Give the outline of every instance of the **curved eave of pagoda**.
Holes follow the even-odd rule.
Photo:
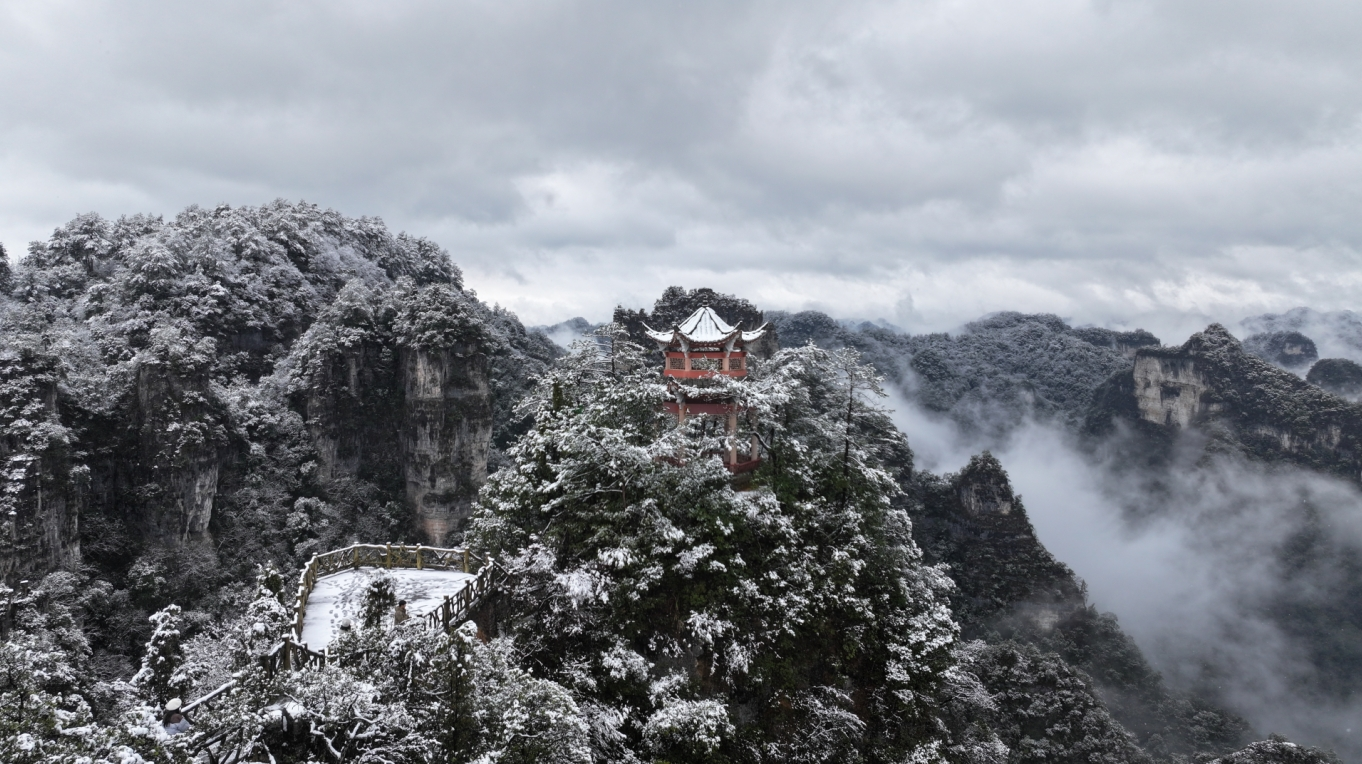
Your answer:
[[[749,332],[745,331],[739,332],[743,343],[751,342],[760,338],[765,334],[770,325],[768,321],[755,330]]]
[[[739,328],[724,324],[709,308],[702,308],[681,324],[668,331],[656,331],[644,323],[644,332],[663,349],[676,349],[684,352],[725,351],[742,350],[741,346],[763,337],[770,325],[768,321],[753,331],[743,331]],[[681,327],[689,327],[697,331],[689,331]],[[707,322],[701,322],[699,318],[708,318]]]
[[[675,341],[678,333],[674,330],[670,332],[660,332],[652,329],[645,324],[644,325],[645,334],[655,341],[664,346],[671,344]]]
[[[744,337],[747,333],[736,330],[719,338],[707,338],[699,340],[685,334],[679,330],[674,330],[669,333],[652,330],[645,325],[645,333],[663,348],[684,348],[688,351],[701,352],[721,352],[730,348],[734,342]]]

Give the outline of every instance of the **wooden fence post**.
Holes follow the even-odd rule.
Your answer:
[[[350,551],[349,564],[356,569],[365,566],[376,566],[424,569],[429,552],[435,552],[434,565],[441,570],[454,570],[456,565],[466,574],[471,574],[476,563],[478,572],[452,595],[446,595],[436,608],[422,617],[429,627],[442,626],[446,631],[459,619],[469,617],[473,604],[490,591],[493,585],[492,577],[496,572],[492,558],[474,554],[467,548],[425,548],[420,544],[415,545],[413,557],[408,560],[406,543],[388,542],[384,545],[372,544],[357,544],[312,557],[304,568],[296,595],[292,634],[285,637],[280,645],[263,658],[266,670],[272,674],[280,670],[297,670],[330,664],[329,646],[320,653],[315,653],[301,642],[308,601],[318,578],[342,570],[346,563],[345,552]],[[384,553],[381,562],[377,557],[378,552]]]

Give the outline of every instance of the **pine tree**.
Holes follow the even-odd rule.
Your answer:
[[[378,628],[391,618],[397,599],[393,578],[389,575],[381,573],[370,582],[365,591],[361,617],[363,626],[367,629],[373,629]]]
[[[736,491],[719,458],[727,437],[721,424],[697,415],[680,424],[661,407],[673,395],[637,346],[615,333],[608,358],[593,344],[584,343],[545,376],[526,406],[535,426],[510,452],[512,464],[491,479],[470,532],[472,542],[491,550],[509,569],[510,628],[526,662],[567,688],[600,721],[597,749],[683,761],[746,757],[754,748],[773,761],[792,755],[784,741],[799,737],[811,722],[838,729],[807,758],[847,753],[886,758],[926,755],[943,747],[938,718],[957,629],[944,602],[950,584],[940,570],[923,566],[905,515],[893,507],[896,470],[911,468],[911,454],[883,411],[873,405],[879,379],[850,353],[832,354],[812,347],[781,351],[746,382],[715,381],[752,415],[741,435],[758,434],[770,458],[755,478],[753,490]],[[841,700],[850,691],[864,700],[854,705]]]
[[[192,684],[191,679],[181,671],[185,658],[181,644],[182,622],[180,606],[171,604],[148,617],[154,627],[153,632],[146,645],[140,669],[132,681],[154,705],[161,706],[173,697],[188,701],[184,696]]]
[[[13,276],[11,267],[8,258],[8,254],[3,244],[0,244],[0,295],[7,295],[13,287]]]

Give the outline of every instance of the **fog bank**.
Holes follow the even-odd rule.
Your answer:
[[[1300,743],[1332,747],[1348,761],[1362,756],[1362,742],[1355,733],[1362,705],[1327,699],[1321,691],[1333,677],[1315,675],[1297,620],[1284,618],[1282,609],[1348,602],[1342,575],[1362,548],[1362,494],[1351,484],[1303,470],[1220,458],[1208,464],[1179,465],[1160,475],[1124,472],[1079,448],[1070,435],[1057,427],[1031,421],[992,442],[968,439],[952,421],[922,410],[896,393],[891,396],[896,423],[907,434],[921,468],[940,473],[958,470],[972,454],[990,448],[1006,468],[1043,544],[1086,582],[1094,605],[1116,616],[1172,688],[1205,694],[1250,720],[1258,734],[1281,733]],[[1308,559],[1300,560],[1288,553],[1304,539],[1312,540]]]

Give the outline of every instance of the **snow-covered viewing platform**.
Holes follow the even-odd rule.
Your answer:
[[[301,572],[294,610],[293,635],[284,641],[320,658],[347,619],[357,625],[361,623],[365,597],[372,583],[382,575],[391,578],[396,600],[405,600],[407,617],[423,621],[431,628],[450,628],[469,616],[472,608],[491,588],[496,567],[482,555],[467,549],[440,548],[391,544],[358,544],[314,556]],[[285,656],[284,665],[292,665],[291,657]]]
[[[445,597],[452,597],[476,576],[456,570],[360,568],[340,571],[317,579],[308,599],[300,641],[313,650],[324,650],[334,637],[341,621],[347,619],[356,624],[360,623],[365,593],[371,583],[380,576],[387,575],[392,578],[397,599],[406,601],[409,616],[415,618],[432,611],[441,605]]]

